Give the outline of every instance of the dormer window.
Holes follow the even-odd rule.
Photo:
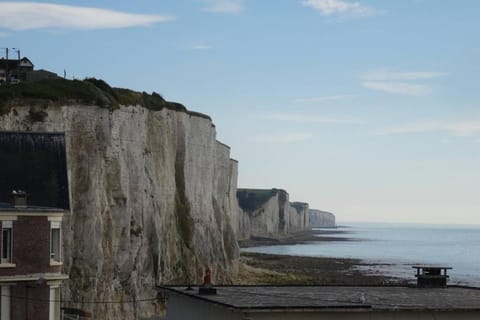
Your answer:
[[[2,235],[1,258],[1,263],[12,263],[13,259],[13,226],[12,221],[2,221]]]
[[[59,263],[62,261],[61,252],[61,235],[60,222],[53,222],[52,220],[51,224],[50,235],[50,261],[55,263]]]

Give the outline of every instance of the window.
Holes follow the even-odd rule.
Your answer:
[[[12,221],[2,221],[2,237],[1,258],[1,262],[4,263],[12,263],[13,235],[13,228]]]
[[[56,262],[61,262],[61,235],[60,222],[51,222],[50,239],[50,260]]]

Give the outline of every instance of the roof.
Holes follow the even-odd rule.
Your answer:
[[[391,286],[218,286],[216,295],[198,295],[198,288],[188,291],[185,287],[171,286],[162,286],[160,289],[195,299],[198,299],[230,308],[244,310],[278,310],[299,309],[313,311],[319,309],[347,309],[351,310],[368,309],[374,311],[386,311],[390,310],[401,311],[480,311],[480,288],[454,286],[446,288],[426,288]]]
[[[28,205],[25,207],[16,207],[14,206],[10,203],[0,202],[0,212],[53,212],[63,212],[66,210],[59,208],[47,207]]]
[[[10,203],[12,190],[22,190],[28,193],[27,203],[31,206],[69,209],[69,195],[65,137],[65,133],[41,132],[20,132],[0,131],[0,182],[0,202]]]
[[[33,65],[33,64],[28,58],[24,57],[23,58],[19,60],[17,59],[11,59],[5,60],[5,58],[1,58],[0,61],[0,70],[4,70],[7,63],[8,67],[8,70],[13,70],[17,68],[20,62],[27,62]]]

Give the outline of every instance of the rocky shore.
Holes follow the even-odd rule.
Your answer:
[[[253,236],[248,239],[238,241],[240,248],[246,248],[262,246],[287,245],[303,244],[308,243],[322,241],[351,241],[356,239],[345,237],[336,237],[336,235],[349,233],[345,231],[340,231],[335,228],[330,229],[316,229],[288,234],[283,236],[275,237],[257,237]]]
[[[409,280],[392,277],[388,277],[376,271],[380,265],[356,259],[295,256],[248,252],[242,251],[240,261],[239,272],[233,280],[235,284],[242,285],[265,284],[300,284],[323,285],[361,285],[406,284]],[[331,230],[315,230],[293,234],[280,238],[264,238],[256,237],[238,242],[241,248],[250,248],[258,246],[289,245],[325,241],[355,241],[355,239],[343,237],[339,238],[334,235],[344,232],[333,229]]]

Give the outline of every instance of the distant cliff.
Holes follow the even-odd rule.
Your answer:
[[[50,97],[39,99],[18,99],[22,95],[12,96],[12,100],[1,98],[0,130],[52,132],[65,132],[71,213],[67,216],[63,228],[64,250],[65,256],[64,271],[71,276],[62,292],[64,299],[76,301],[130,301],[156,298],[155,284],[168,283],[199,283],[205,267],[211,266],[216,283],[228,283],[237,266],[239,251],[232,225],[238,211],[236,196],[237,162],[230,159],[229,147],[216,141],[215,128],[209,117],[187,111],[183,106],[166,102],[160,97],[126,91],[109,91],[83,83],[94,95],[81,99],[73,92],[71,102],[68,98],[54,100],[56,92]],[[163,305],[157,300],[120,304],[87,304],[69,305],[92,312],[95,319],[148,319],[162,314]]]
[[[324,211],[314,209],[310,209],[309,212],[310,219],[310,223],[312,227],[327,228],[335,227],[336,226],[335,215],[332,213]]]
[[[310,227],[308,209],[308,204],[299,202],[289,203],[289,195],[286,191],[279,189],[238,189],[237,194],[238,201],[240,208],[239,217],[236,223],[236,231],[238,238],[245,239],[254,236],[276,236],[309,229]]]

